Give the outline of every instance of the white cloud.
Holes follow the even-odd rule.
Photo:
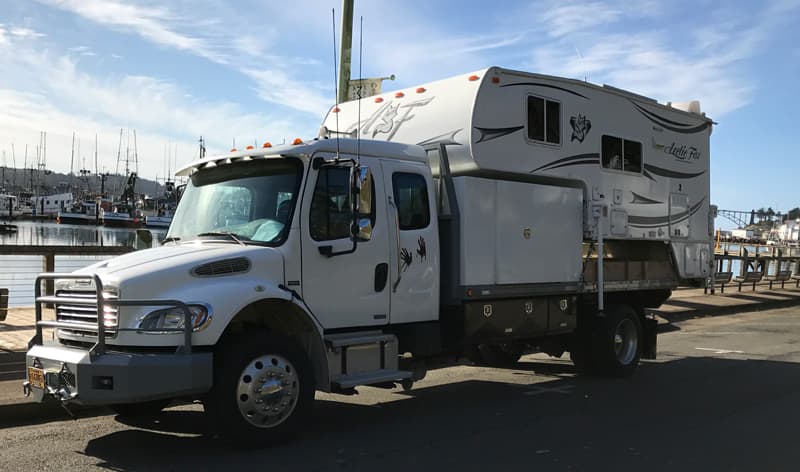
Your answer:
[[[79,65],[69,55],[60,57],[31,48],[2,46],[0,50],[0,60],[15,76],[37,94],[4,87],[5,77],[0,79],[0,149],[9,150],[11,142],[16,142],[18,151],[22,143],[38,143],[38,131],[47,130],[49,138],[48,147],[53,158],[47,164],[55,170],[69,170],[68,150],[71,145],[71,133],[75,131],[86,139],[99,132],[103,159],[107,168],[113,170],[119,127],[137,129],[141,175],[149,177],[162,168],[163,144],[169,140],[180,143],[183,154],[180,163],[186,163],[196,156],[196,139],[203,134],[207,139],[210,153],[227,151],[233,138],[244,144],[267,139],[277,142],[284,138],[297,136],[297,129],[308,130],[308,126],[300,127],[290,118],[250,111],[235,103],[192,98],[183,88],[169,81],[138,75],[109,76],[105,78],[94,77],[79,69]],[[83,146],[84,155],[89,147]]]
[[[29,28],[21,27],[12,27],[9,31],[10,35],[20,38],[33,39],[40,38],[45,36],[45,34],[36,31]]]

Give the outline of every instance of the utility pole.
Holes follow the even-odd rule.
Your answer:
[[[342,103],[348,101],[348,93],[351,74],[352,33],[353,23],[354,0],[343,0],[342,7],[342,22],[340,46],[339,75],[337,103]]]

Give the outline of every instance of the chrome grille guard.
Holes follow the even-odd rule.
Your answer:
[[[176,353],[183,354],[191,354],[193,325],[191,312],[184,302],[177,300],[131,300],[109,299],[105,298],[102,282],[99,276],[95,274],[43,273],[36,277],[35,288],[35,334],[28,344],[29,349],[36,345],[43,345],[42,332],[43,328],[52,328],[70,330],[79,329],[97,334],[97,341],[89,351],[92,358],[106,353],[106,327],[104,323],[103,310],[104,306],[122,307],[127,306],[160,306],[172,308],[180,308],[184,314],[184,328],[160,328],[151,330],[136,328],[120,328],[119,325],[113,330],[117,332],[132,331],[140,333],[155,332],[180,332],[184,334],[182,344],[176,348]],[[98,313],[96,325],[89,323],[46,321],[42,320],[42,304],[49,304],[56,305],[65,303],[81,306],[95,307]],[[50,280],[87,280],[94,283],[95,291],[95,298],[71,298],[52,296],[42,296],[42,282]]]

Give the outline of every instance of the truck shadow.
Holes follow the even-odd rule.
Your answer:
[[[571,366],[557,362],[524,362],[514,371],[514,383],[496,373],[476,371],[475,378],[456,382],[424,385],[410,391],[376,392],[365,387],[361,396],[339,402],[328,397],[315,402],[315,421],[297,438],[279,446],[248,450],[213,437],[214,426],[206,423],[200,409],[166,410],[158,420],[90,440],[84,453],[101,461],[101,466],[116,470],[214,468],[268,464],[270,470],[453,469],[493,469],[502,464],[514,467],[601,470],[613,466],[618,469],[676,470],[680,468],[715,470],[775,470],[800,461],[800,449],[793,445],[794,432],[800,419],[800,411],[795,406],[800,397],[800,364],[790,362],[698,357],[645,363],[633,378],[616,380],[572,376]],[[518,380],[530,374],[531,382]]]

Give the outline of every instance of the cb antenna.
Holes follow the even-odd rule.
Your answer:
[[[363,88],[362,75],[363,40],[363,16],[360,17],[359,46],[359,78],[357,92],[358,103],[356,136],[357,140],[357,165],[360,166],[360,144],[361,110],[362,92]],[[338,123],[337,128],[338,130]]]
[[[336,38],[336,32],[335,9],[332,8],[332,18],[333,40],[334,68],[335,105],[334,110],[337,131],[336,135],[337,151],[337,159],[339,158],[340,152],[339,130],[338,109],[339,94],[338,81],[337,57]]]

